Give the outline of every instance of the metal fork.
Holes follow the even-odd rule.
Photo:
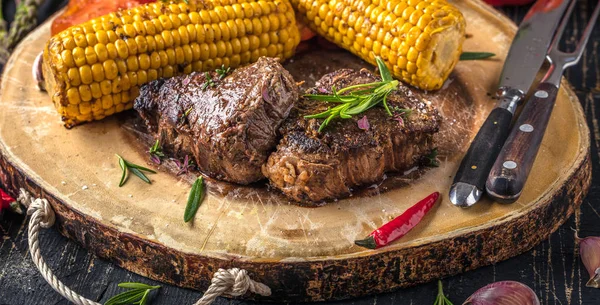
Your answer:
[[[600,12],[600,2],[596,7],[575,50],[569,53],[558,50],[558,46],[576,2],[572,0],[556,32],[551,45],[547,53],[547,59],[551,64],[549,69],[525,105],[499,155],[494,164],[486,182],[486,189],[488,194],[497,201],[510,203],[516,201],[521,194],[537,154],[559,91],[561,78],[565,69],[577,64],[582,55]]]

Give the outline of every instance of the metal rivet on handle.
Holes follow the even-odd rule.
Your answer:
[[[536,96],[534,97],[543,98],[547,98],[548,96],[548,92],[543,90],[540,90],[536,91],[534,95]]]
[[[518,166],[517,165],[514,161],[506,161],[503,163],[503,167],[507,169],[514,169]]]
[[[534,127],[532,125],[528,124],[524,124],[520,126],[519,125],[519,130],[523,131],[521,132],[526,132],[528,133],[533,131],[534,129]]]

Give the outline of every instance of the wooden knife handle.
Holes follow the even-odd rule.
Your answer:
[[[553,84],[544,82],[538,85],[532,96],[525,105],[491,170],[486,183],[486,188],[488,195],[500,202],[510,203],[516,201],[521,194],[534,162],[542,140],[557,96],[558,87]]]
[[[485,182],[491,168],[508,134],[512,118],[512,113],[505,109],[501,108],[495,108],[489,115],[474,139],[460,165],[454,179],[453,185],[460,182],[475,186],[482,192],[484,192]]]

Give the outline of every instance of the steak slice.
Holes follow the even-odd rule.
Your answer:
[[[441,118],[437,110],[419,97],[417,93],[400,84],[399,90],[388,96],[388,104],[395,113],[394,117],[389,116],[383,107],[374,107],[349,119],[334,119],[321,133],[317,132],[323,119],[305,119],[305,115],[318,113],[327,109],[327,103],[302,98],[281,127],[282,139],[262,169],[271,184],[293,200],[310,205],[329,199],[335,199],[350,196],[354,187],[382,181],[385,172],[405,171],[417,165],[421,158],[431,152],[434,147],[432,137],[439,129]],[[308,94],[330,94],[333,86],[339,89],[352,85],[374,82],[381,80],[365,69],[358,71],[347,69],[342,69],[324,76],[316,83],[316,87],[308,90]],[[370,126],[368,130],[359,129],[357,122],[363,115],[367,117]],[[399,109],[411,109],[410,113],[406,113]]]
[[[262,57],[254,64],[237,69],[223,79],[216,73],[198,73],[153,81],[141,87],[140,96],[136,99],[134,107],[145,121],[150,131],[160,138],[164,148],[180,156],[192,153],[200,170],[213,178],[243,184],[248,184],[265,178],[260,169],[276,146],[278,139],[278,129],[289,113],[292,106],[298,99],[298,91],[297,86],[291,75],[282,67],[276,59]],[[209,85],[207,74],[215,85]]]

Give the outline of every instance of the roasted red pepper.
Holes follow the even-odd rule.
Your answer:
[[[505,6],[510,5],[508,6],[517,5],[524,5],[535,1],[533,0],[483,0],[487,3],[493,6]]]
[[[51,28],[51,35],[54,35],[71,26],[85,22],[89,20],[118,10],[131,8],[135,6],[157,1],[155,0],[76,0],[70,0],[66,10],[57,18],[53,22]]]
[[[367,238],[360,240],[356,240],[355,244],[359,246],[371,249],[375,249],[386,245],[404,236],[421,221],[424,216],[429,212],[438,200],[439,196],[439,192],[434,192],[408,209],[402,214],[371,233]]]

